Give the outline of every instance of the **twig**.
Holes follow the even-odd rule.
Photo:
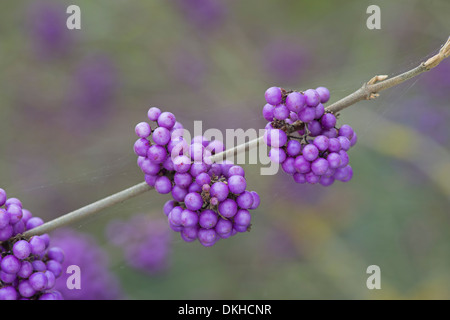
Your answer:
[[[55,229],[71,224],[89,217],[102,210],[120,203],[137,196],[152,189],[145,181],[136,185],[93,203],[47,222],[40,226],[25,232],[22,236],[26,237],[30,237],[34,235],[41,235],[49,232]]]

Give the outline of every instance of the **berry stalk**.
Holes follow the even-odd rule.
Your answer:
[[[136,185],[90,204],[52,220],[23,233],[24,237],[28,238],[35,235],[41,235],[61,227],[83,220],[107,208],[123,202],[146,192],[152,189],[145,181]]]

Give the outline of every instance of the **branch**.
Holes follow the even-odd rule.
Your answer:
[[[41,235],[56,229],[85,219],[101,211],[102,210],[120,203],[137,196],[152,189],[146,182],[143,182],[124,190],[105,198],[81,208],[66,214],[48,222],[47,222],[40,226],[25,232],[23,236],[28,238],[35,235]]]
[[[328,106],[325,110],[336,113],[362,100],[372,100],[379,96],[379,92],[400,84],[424,72],[436,67],[439,63],[450,55],[450,36],[447,41],[436,55],[435,55],[415,68],[389,79],[387,75],[379,75],[372,78],[359,89],[353,93],[334,103]],[[154,189],[143,182],[134,186],[74,211],[46,223],[40,226],[25,232],[22,236],[29,237],[46,233],[53,230],[84,219],[102,210],[120,203],[148,191]],[[216,154],[210,157],[211,162],[218,162],[228,157],[236,155],[254,148],[264,140],[262,136],[258,138]]]
[[[377,98],[380,92],[384,90],[400,84],[416,76],[437,66],[439,63],[450,55],[450,36],[446,42],[442,47],[438,53],[415,68],[389,79],[387,75],[377,76],[374,77],[365,84],[358,90],[346,97],[328,106],[326,110],[336,113],[362,100],[371,100]]]

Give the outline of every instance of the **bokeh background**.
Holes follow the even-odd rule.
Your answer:
[[[135,124],[145,120],[150,105],[173,112],[186,128],[192,128],[194,120],[203,120],[203,128],[262,128],[266,125],[261,114],[265,90],[272,85],[296,90],[326,86],[331,90],[331,102],[349,94],[376,74],[394,75],[410,69],[436,52],[450,34],[450,3],[446,1],[370,1],[160,0],[139,1],[19,0],[0,3],[0,186],[11,196],[18,197],[33,214],[48,220],[143,181],[133,150]],[[205,249],[198,243],[185,243],[168,226],[161,208],[170,196],[150,192],[109,209],[84,222],[53,233],[53,242],[66,248],[68,263],[81,265],[83,292],[66,292],[68,299],[450,299],[450,126],[450,60],[434,70],[381,94],[379,99],[358,104],[341,112],[340,124],[352,124],[360,140],[349,156],[355,175],[349,183],[337,183],[330,187],[297,185],[283,171],[274,176],[259,176],[260,165],[244,165],[249,187],[261,194],[262,204],[254,213],[252,230]],[[66,30],[66,7],[72,3],[81,6],[81,30]],[[367,7],[377,3],[381,9],[381,30],[366,29]],[[366,289],[367,267],[374,264],[381,267],[381,290]]]

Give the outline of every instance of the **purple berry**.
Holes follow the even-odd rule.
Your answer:
[[[29,243],[27,241],[23,240],[18,240],[13,246],[13,253],[18,259],[22,260],[27,258],[31,253],[31,247]]]
[[[325,108],[322,103],[319,103],[315,108],[315,119],[320,119],[323,115],[325,111]]]
[[[154,186],[157,192],[162,194],[166,194],[172,191],[172,184],[169,178],[165,176],[161,176],[156,179],[155,184]]]
[[[148,159],[153,162],[158,164],[163,163],[166,159],[167,155],[167,151],[166,150],[163,146],[157,145],[152,145],[148,150],[147,155]]]
[[[341,126],[338,133],[339,133],[339,136],[343,136],[350,140],[351,140],[354,134],[354,132],[350,125],[345,124]]]
[[[219,213],[224,217],[227,218],[231,218],[236,214],[237,210],[237,205],[235,201],[231,199],[227,199],[225,200],[219,204],[218,209]]]
[[[216,224],[215,229],[216,233],[220,235],[227,234],[232,231],[233,226],[231,221],[221,218],[219,218]]]
[[[240,194],[245,191],[246,185],[246,180],[244,177],[237,175],[235,175],[228,178],[228,187],[230,192],[234,194]]]
[[[171,140],[171,136],[170,132],[167,128],[163,127],[157,127],[153,132],[152,137],[154,142],[158,145],[164,146],[165,145]]]
[[[298,92],[293,92],[289,94],[288,94],[286,98],[286,105],[291,112],[297,113],[301,111],[306,105],[306,99],[304,95]]]
[[[303,157],[308,161],[313,161],[317,158],[319,154],[319,150],[316,146],[312,144],[308,144],[303,148],[302,153]]]
[[[320,121],[323,128],[326,129],[330,129],[335,127],[336,123],[336,117],[331,113],[327,113],[323,115]]]
[[[319,94],[313,89],[309,89],[304,92],[306,104],[310,107],[316,107],[321,101]]]
[[[318,87],[317,89],[316,87],[316,91],[320,97],[320,102],[323,103],[329,102],[328,101],[330,97],[330,93],[328,89],[324,87]]]
[[[218,216],[214,211],[207,209],[203,211],[202,211],[199,216],[199,225],[203,228],[205,229],[214,228],[216,225],[219,217]]]
[[[193,192],[192,193],[188,193],[184,199],[184,202],[186,206],[186,208],[192,211],[196,211],[200,209],[203,205],[203,201],[202,197],[199,193]]]
[[[329,144],[328,151],[331,152],[339,152],[341,149],[341,145],[338,139],[336,138],[329,138]]]
[[[173,159],[173,162],[175,171],[179,172],[180,173],[184,173],[188,172],[191,166],[191,161],[187,156],[181,155],[183,156],[178,156]]]
[[[45,290],[48,284],[48,279],[46,275],[42,272],[35,272],[37,273],[33,273],[29,278],[29,283],[34,290],[39,291]]]
[[[285,145],[287,141],[287,136],[285,132],[279,129],[272,129],[270,130],[266,130],[264,136],[264,140],[267,145],[270,146],[279,148]]]
[[[272,162],[277,163],[282,163],[284,162],[286,158],[286,154],[284,150],[280,148],[271,148],[271,149],[269,152],[269,157]]]
[[[288,156],[294,157],[300,154],[301,150],[301,144],[299,141],[295,140],[291,140],[287,142],[286,151]]]
[[[295,158],[291,157],[288,157],[282,164],[282,169],[287,173],[292,175],[293,174],[297,172],[295,166]]]
[[[315,107],[306,107],[300,111],[299,114],[299,120],[300,120],[305,123],[308,123],[314,120],[315,118]]]
[[[248,227],[250,225],[251,217],[251,216],[248,210],[242,209],[240,209],[236,214],[234,217],[234,223],[237,225]]]
[[[328,153],[327,160],[331,169],[335,169],[341,166],[341,158],[339,154],[335,152]]]
[[[217,237],[216,233],[214,229],[203,229],[201,228],[198,232],[198,239],[200,243],[204,246],[208,247],[214,245],[216,241]]]
[[[221,202],[225,200],[228,196],[229,192],[229,187],[225,183],[218,181],[220,182],[216,182],[211,186],[210,193],[212,197],[216,197],[219,202]]]
[[[313,144],[317,147],[319,151],[325,151],[328,149],[329,143],[329,138],[323,135],[320,135],[314,138]]]
[[[187,227],[192,227],[198,224],[198,214],[188,209],[184,209],[181,215],[181,222],[182,226]]]
[[[146,138],[150,136],[151,132],[151,128],[149,124],[145,122],[141,122],[136,125],[135,130],[136,135],[141,138]]]
[[[184,173],[176,172],[174,176],[174,183],[180,187],[183,188],[187,188],[191,185],[192,181],[192,176],[188,173]]]
[[[267,102],[268,103],[272,105],[277,105],[281,103],[282,101],[282,92],[280,88],[278,87],[270,87],[272,88],[268,88],[265,93],[265,98]]]
[[[263,108],[263,109],[262,113],[264,118],[268,121],[273,121],[274,116],[273,112],[275,107],[274,106],[270,104],[266,104]]]
[[[157,122],[160,127],[164,127],[169,130],[172,129],[176,122],[176,119],[174,115],[170,112],[164,112],[160,114],[157,120]]]
[[[328,169],[329,165],[328,161],[326,159],[320,158],[318,158],[312,162],[311,166],[311,170],[315,175],[320,176],[326,173]]]
[[[137,140],[134,145],[134,151],[136,155],[144,157],[147,155],[148,150],[150,146],[150,142],[147,139],[141,138]]]
[[[260,198],[257,192],[253,191],[250,191],[251,195],[252,193],[253,199],[253,203],[251,207],[248,209],[252,209],[252,210],[257,208],[258,206],[259,208],[260,202]]]
[[[339,140],[341,147],[342,150],[347,151],[349,150],[351,146],[351,142],[350,141],[347,137],[343,136],[339,136],[337,139]]]
[[[304,173],[300,173],[298,172],[293,175],[293,177],[295,182],[301,184],[305,184],[306,182],[306,178]]]
[[[288,118],[289,116],[289,109],[283,104],[279,104],[274,108],[273,113],[274,118],[275,118],[279,120],[284,120]]]
[[[3,258],[0,264],[1,268],[1,270],[7,273],[12,274],[16,274],[20,269],[21,268],[21,264],[20,260],[16,257],[12,255],[8,255],[4,257]]]
[[[313,120],[307,124],[307,127],[310,132],[310,136],[314,137],[320,135],[322,132],[322,127],[319,121],[315,120]]]
[[[156,107],[153,107],[148,110],[148,118],[152,121],[157,121],[159,116],[161,115],[161,111],[160,109]]]

